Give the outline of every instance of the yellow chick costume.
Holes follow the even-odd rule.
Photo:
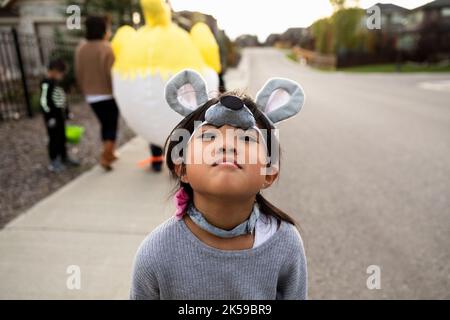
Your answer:
[[[146,25],[136,30],[129,26],[124,26],[118,29],[111,43],[115,56],[115,63],[112,70],[114,95],[119,106],[122,115],[130,127],[149,142],[162,146],[170,132],[182,118],[170,111],[166,104],[164,93],[165,86],[170,77],[181,70],[188,68],[198,72],[206,79],[209,95],[215,95],[218,91],[218,73],[221,69],[218,45],[209,27],[203,23],[197,23],[189,33],[172,23],[170,9],[164,0],[141,0],[141,4],[144,14]]]

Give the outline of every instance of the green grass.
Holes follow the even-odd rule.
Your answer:
[[[395,63],[390,64],[377,64],[357,66],[337,69],[333,67],[322,67],[314,66],[313,68],[317,70],[326,72],[341,71],[345,72],[366,73],[403,73],[426,72],[450,72],[450,63],[445,65],[441,64],[436,64],[432,65],[413,63],[403,63],[399,72]],[[291,51],[284,54],[289,59],[295,62],[300,61],[294,52]]]
[[[287,52],[286,57],[289,59],[295,62],[298,62],[298,59],[295,53],[291,52],[289,53],[288,54]]]
[[[367,65],[336,69],[339,71],[350,72],[369,73],[373,72],[390,73],[398,72],[395,64],[381,64],[377,65]],[[450,65],[427,65],[407,63],[401,66],[400,73],[425,72],[450,72]]]

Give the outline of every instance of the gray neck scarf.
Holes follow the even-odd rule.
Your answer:
[[[260,212],[257,203],[254,204],[252,212],[247,220],[243,222],[231,230],[224,230],[214,226],[207,221],[204,217],[202,213],[196,209],[192,201],[189,202],[187,209],[187,213],[190,217],[193,222],[201,228],[210,233],[222,238],[230,238],[246,234],[253,233],[256,223],[257,219],[259,218]]]

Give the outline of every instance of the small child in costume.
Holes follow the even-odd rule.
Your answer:
[[[40,106],[42,110],[49,139],[48,144],[48,151],[50,162],[48,169],[53,172],[59,172],[64,169],[66,165],[71,166],[78,166],[80,163],[67,155],[66,145],[65,120],[69,117],[69,111],[65,92],[59,83],[63,80],[66,70],[66,63],[61,59],[54,59],[49,64],[47,75],[42,81],[40,85]]]
[[[225,93],[217,98],[208,99],[205,82],[197,72],[190,70],[183,70],[172,78],[166,85],[166,100],[171,108],[185,117],[172,132],[166,144],[166,164],[180,185],[175,197],[177,209],[175,215],[157,228],[143,241],[136,254],[130,295],[132,299],[307,299],[307,270],[303,242],[292,218],[265,199],[261,194],[261,190],[269,187],[278,177],[278,139],[274,124],[298,114],[304,102],[304,92],[298,84],[290,80],[279,78],[270,79],[259,92],[255,102],[248,97],[233,93]]]

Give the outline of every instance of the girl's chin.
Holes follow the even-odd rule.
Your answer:
[[[209,194],[226,198],[241,198],[245,195],[247,195],[252,192],[249,192],[252,188],[245,187],[245,184],[239,183],[235,181],[211,181],[211,184],[207,188]],[[253,192],[256,194],[258,191]]]
[[[244,199],[246,199],[249,197],[243,197],[243,193],[241,192],[224,192],[222,189],[221,191],[213,192],[215,191],[209,192],[210,195],[215,197],[216,198],[221,201],[225,201],[227,203],[231,203],[240,202]]]

